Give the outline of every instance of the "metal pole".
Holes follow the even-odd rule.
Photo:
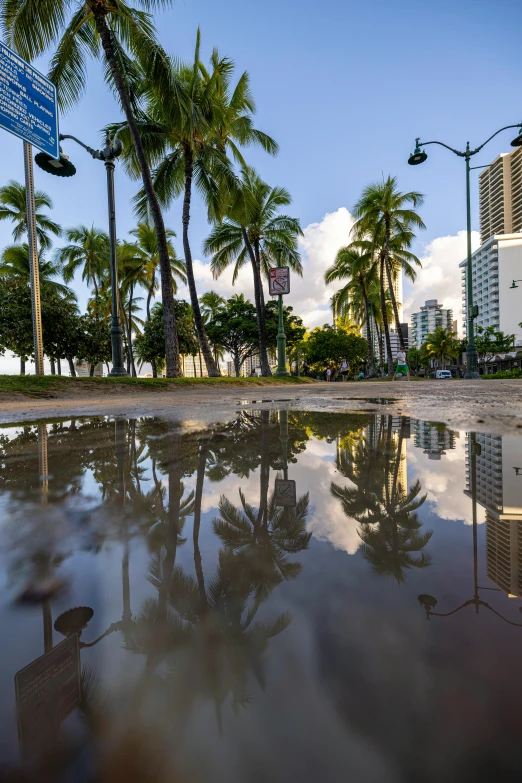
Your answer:
[[[471,483],[472,505],[473,543],[474,573],[474,597],[476,612],[478,615],[478,601],[479,597],[478,588],[478,541],[477,518],[477,498],[476,475],[476,466],[477,446],[475,433],[470,434],[470,451]]]
[[[464,377],[467,379],[475,379],[480,377],[477,368],[477,353],[474,338],[474,317],[472,269],[471,226],[471,209],[470,186],[470,150],[468,141],[466,148],[466,153],[465,157],[466,165],[466,188],[467,210],[467,267],[466,271],[467,281],[466,313],[467,321],[467,346],[466,350],[467,358],[467,370]]]
[[[110,376],[126,376],[127,372],[124,366],[123,353],[122,330],[119,315],[118,277],[117,258],[117,242],[115,208],[114,173],[115,166],[113,160],[105,160],[107,175],[108,208],[109,214],[110,260],[111,290],[111,329],[112,361],[113,365]]]
[[[280,435],[280,440],[282,449],[283,463],[283,474],[284,480],[288,480],[287,446],[289,438],[288,425],[288,410],[280,410],[279,413]]]
[[[30,144],[24,141],[23,145],[24,151],[24,160],[26,195],[27,228],[29,252],[32,316],[34,349],[35,375],[44,375],[43,342],[43,333],[42,329],[39,266],[36,224],[32,148]]]
[[[278,327],[277,342],[278,364],[276,376],[287,376],[288,372],[286,366],[286,336],[284,331],[283,316],[283,304],[282,295],[278,294]],[[282,266],[281,261],[281,253],[279,249],[277,252],[277,264],[278,268]]]

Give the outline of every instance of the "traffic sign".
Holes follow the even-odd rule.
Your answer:
[[[271,268],[269,271],[269,292],[270,296],[283,295],[290,293],[290,282],[289,267],[285,266],[283,267]]]
[[[291,507],[295,507],[297,502],[296,495],[296,484],[295,480],[281,479],[275,479],[275,506]]]
[[[60,157],[59,144],[58,111],[55,85],[39,72],[4,44],[0,42],[0,127],[17,136],[56,159]]]

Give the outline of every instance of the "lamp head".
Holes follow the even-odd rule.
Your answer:
[[[63,636],[68,637],[76,633],[81,636],[83,629],[85,629],[92,618],[94,613],[92,608],[85,606],[73,608],[60,615],[56,620],[54,624],[54,629]]]
[[[423,608],[427,611],[433,610],[437,604],[437,599],[429,594],[422,594],[418,596],[419,602]]]
[[[512,285],[509,287],[512,289],[518,288],[518,285],[517,285],[515,280],[513,280]]]
[[[422,150],[419,144],[420,139],[417,137],[414,153],[409,157],[408,161],[409,165],[418,165],[426,160],[428,156],[426,152]]]
[[[46,172],[56,176],[65,177],[73,176],[76,172],[76,168],[69,160],[68,156],[64,155],[60,148],[60,156],[59,160],[56,159],[44,152],[39,152],[35,157],[35,163]]]
[[[515,147],[519,147],[522,146],[522,124],[519,129],[519,133],[515,139],[511,142],[511,146]]]

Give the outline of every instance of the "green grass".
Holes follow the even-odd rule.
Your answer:
[[[312,379],[295,377],[267,378],[252,377],[242,378],[229,377],[213,378],[178,378],[170,379],[160,378],[156,379],[150,378],[114,377],[94,378],[86,377],[76,378],[56,376],[14,375],[0,375],[0,393],[19,393],[32,397],[53,397],[72,389],[82,389],[94,391],[101,388],[114,386],[135,387],[141,391],[164,391],[174,387],[201,386],[263,386],[277,384],[286,384],[313,383]]]

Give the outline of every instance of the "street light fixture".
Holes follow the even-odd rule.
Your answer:
[[[418,165],[426,160],[428,156],[423,147],[429,144],[436,144],[444,147],[460,157],[464,158],[466,162],[466,188],[467,210],[467,304],[467,338],[468,342],[466,351],[467,357],[467,370],[464,378],[469,379],[477,379],[481,377],[478,371],[478,361],[474,331],[474,320],[478,315],[478,306],[473,304],[472,277],[471,225],[470,171],[470,158],[475,155],[492,139],[501,132],[510,128],[519,128],[519,134],[510,144],[515,147],[522,146],[522,123],[503,127],[497,131],[482,144],[474,150],[470,149],[469,142],[467,142],[465,152],[459,151],[439,141],[422,142],[417,138],[414,152],[408,159],[409,165]]]
[[[123,345],[118,302],[118,275],[116,250],[117,244],[115,210],[114,175],[115,161],[121,154],[123,150],[122,142],[117,138],[111,139],[107,132],[105,147],[100,150],[94,150],[72,135],[60,135],[60,140],[71,139],[85,149],[93,158],[104,162],[107,174],[108,209],[109,213],[110,263],[111,289],[111,329],[112,365],[111,376],[127,376],[123,361]],[[67,177],[72,176],[76,173],[76,169],[67,156],[60,151],[60,159],[56,160],[44,153],[40,153],[35,156],[35,161],[40,168],[54,176]]]
[[[520,287],[516,284],[519,282],[522,282],[522,279],[517,279],[519,280],[513,280],[512,285],[511,283],[510,289],[514,289]]]

